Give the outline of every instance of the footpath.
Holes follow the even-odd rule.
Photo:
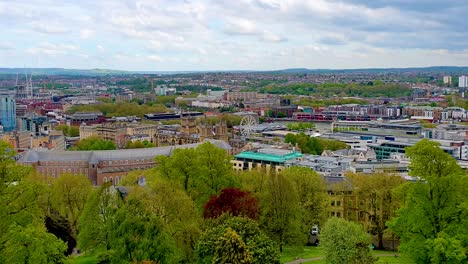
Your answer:
[[[293,261],[285,263],[286,264],[298,264],[306,262],[317,261],[321,260],[324,258],[322,257],[316,257],[312,258],[302,259],[297,259]],[[397,257],[401,256],[397,253],[393,253],[395,254],[377,254],[374,256],[379,257],[391,257],[393,256]]]

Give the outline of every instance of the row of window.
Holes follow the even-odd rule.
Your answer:
[[[123,176],[113,176],[115,177],[110,176],[112,177],[107,178],[109,177],[103,177],[103,183],[112,182],[113,185],[117,186],[119,183],[119,181],[123,179]]]
[[[59,176],[66,173],[77,175],[88,175],[89,170],[86,168],[50,168],[40,167],[42,168],[37,168],[37,170],[40,174],[56,177],[54,176]]]

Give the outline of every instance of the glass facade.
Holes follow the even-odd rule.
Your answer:
[[[3,127],[3,131],[8,132],[16,130],[16,104],[14,98],[9,96],[4,96],[0,97],[0,102],[1,118],[0,122]]]

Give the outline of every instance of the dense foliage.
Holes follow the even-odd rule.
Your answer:
[[[237,217],[232,217],[228,215],[224,215],[207,223],[208,226],[199,240],[196,250],[198,257],[198,263],[219,263],[212,260],[221,257],[216,252],[222,251],[218,243],[228,238],[223,238],[228,230],[235,232],[238,236],[236,243],[238,246],[244,244],[247,250],[243,249],[243,257],[249,259],[247,252],[253,257],[253,263],[261,263],[270,264],[279,263],[279,255],[273,242],[260,228],[257,222],[249,218]],[[231,234],[231,237],[236,235]]]
[[[105,140],[97,136],[92,136],[87,138],[86,138],[79,141],[76,146],[71,149],[76,150],[83,151],[92,150],[113,150],[117,149],[117,147],[114,142],[109,140]]]
[[[337,140],[325,139],[315,137],[311,137],[303,133],[300,133],[295,135],[291,133],[286,135],[285,139],[285,143],[289,143],[296,146],[300,149],[302,153],[321,155],[324,150],[336,150],[349,148],[349,146],[345,143]]]
[[[7,142],[0,141],[0,263],[63,263],[65,259],[66,244],[54,235],[47,232],[44,221],[46,217],[41,213],[40,202],[41,189],[39,185],[31,180],[30,168],[25,166],[17,165],[14,158],[16,153]]]
[[[412,92],[410,88],[396,84],[383,84],[379,82],[362,85],[354,83],[349,84],[337,83],[329,83],[321,84],[309,83],[286,85],[267,85],[259,90],[264,93],[277,94],[310,95],[318,95],[326,97],[339,96],[344,97],[348,96],[355,97],[396,97],[409,96]]]
[[[396,218],[392,220],[391,227],[401,238],[401,250],[410,254],[417,263],[466,263],[468,259],[466,251],[468,244],[468,202],[468,179],[454,158],[440,149],[438,143],[426,140],[422,140],[413,146],[407,149],[407,155],[411,158],[410,173],[420,179],[414,183],[407,183],[401,187],[398,193],[403,201],[403,207],[399,210]]]
[[[140,141],[142,140],[138,140],[134,141],[127,141],[126,145],[125,143],[125,148],[127,149],[144,148],[148,148],[157,146],[155,144],[150,142],[151,141],[146,140]]]
[[[142,117],[148,113],[155,113],[166,112],[167,110],[165,106],[160,104],[152,104],[151,106],[147,104],[139,104],[135,102],[118,102],[116,103],[105,103],[85,105],[75,105],[71,107],[69,111],[70,113],[83,112],[99,112],[103,113],[106,117],[127,116],[133,116]]]
[[[234,216],[241,216],[248,217],[252,219],[257,219],[259,212],[259,207],[257,199],[249,192],[243,191],[237,188],[226,188],[221,191],[219,195],[213,195],[208,202],[204,205],[203,218],[216,218],[222,215],[223,213],[227,213]]]
[[[325,252],[325,257],[326,263],[335,264],[368,264],[373,263],[377,260],[372,256],[370,248],[371,240],[370,236],[363,230],[362,226],[357,223],[352,222],[339,218],[330,218],[322,230],[321,237],[321,245]]]
[[[64,136],[71,137],[78,137],[80,133],[79,131],[79,127],[75,126],[61,125],[59,125],[55,127],[55,130],[59,131],[63,131]]]

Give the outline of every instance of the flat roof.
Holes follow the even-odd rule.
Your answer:
[[[237,159],[247,159],[265,161],[283,163],[288,160],[299,158],[303,156],[303,154],[299,152],[295,151],[284,155],[278,155],[270,154],[255,152],[247,151],[245,151],[233,156]]]

